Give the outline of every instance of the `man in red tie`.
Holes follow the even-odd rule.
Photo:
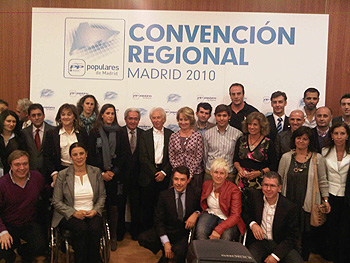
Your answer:
[[[21,131],[22,135],[25,140],[25,150],[29,153],[30,165],[30,169],[39,171],[41,174],[45,175],[45,172],[43,162],[43,151],[42,147],[48,130],[54,127],[50,125],[44,121],[45,117],[44,110],[41,104],[36,104],[36,103],[29,106],[28,111],[28,116],[31,121],[31,125]]]

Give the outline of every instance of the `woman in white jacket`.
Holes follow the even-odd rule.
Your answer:
[[[329,132],[331,139],[329,145],[322,149],[322,154],[325,158],[328,177],[329,191],[329,202],[332,207],[332,210],[328,217],[329,236],[330,244],[330,250],[333,254],[332,257],[332,261],[337,262],[345,262],[346,250],[344,244],[346,244],[348,237],[346,236],[344,231],[346,224],[349,224],[349,209],[345,202],[345,189],[350,163],[350,144],[349,139],[350,131],[349,126],[345,123],[338,122],[331,127]]]

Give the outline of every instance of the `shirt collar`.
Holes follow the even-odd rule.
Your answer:
[[[174,191],[176,195],[177,198],[179,195],[179,193],[175,188],[174,186]],[[187,187],[182,193],[182,194],[186,194],[186,191]]]
[[[226,127],[224,132],[222,133],[226,133],[226,132],[229,128],[230,125],[228,123],[227,127]],[[221,133],[221,132],[218,127],[217,125],[215,126],[218,132]]]
[[[71,134],[67,133],[69,132],[65,132],[67,131],[62,127],[59,131],[59,135],[61,135],[65,133],[69,135],[70,135],[72,134],[75,133],[79,133],[79,130],[75,130],[73,127],[73,129],[71,133]]]
[[[33,126],[33,133],[36,132],[37,129],[38,129],[43,132],[44,132],[44,127],[45,123],[43,121],[43,123],[39,128],[36,128],[33,124],[32,128]]]
[[[133,131],[126,126],[127,132],[129,135],[131,131]],[[134,134],[138,133],[136,131],[137,129],[132,130],[136,133]]]
[[[164,134],[164,128],[163,126],[160,132],[158,129],[157,129],[153,127],[153,133],[156,134]]]
[[[285,114],[280,117],[273,113],[273,115],[276,125],[278,122],[278,118],[282,118],[282,123],[285,119]]]
[[[264,204],[266,204],[270,206],[271,207],[276,207],[277,203],[279,199],[279,193],[277,196],[276,202],[272,205],[269,204],[264,194],[263,196]]]
[[[22,188],[26,188],[25,187],[30,179],[30,173],[29,171],[27,179],[24,185],[22,186],[18,185],[14,180],[12,174],[12,170],[9,171],[10,178],[13,183],[13,184],[17,185]]]
[[[318,135],[318,136],[322,137],[326,137],[328,135],[329,127],[326,132],[323,132],[320,130],[319,129],[317,126],[316,128]]]

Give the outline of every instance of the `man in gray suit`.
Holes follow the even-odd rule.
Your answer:
[[[43,162],[43,146],[46,136],[47,131],[54,127],[44,121],[45,116],[43,108],[41,104],[33,104],[29,106],[28,111],[29,120],[30,120],[32,124],[26,128],[21,130],[22,135],[25,141],[25,150],[29,153],[30,165],[30,169],[39,171],[41,174],[45,175],[45,172]]]

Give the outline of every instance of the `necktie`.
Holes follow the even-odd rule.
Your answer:
[[[177,208],[178,220],[184,221],[183,220],[183,207],[181,199],[182,194],[183,194],[182,192],[178,192],[178,204]]]
[[[278,119],[277,129],[277,133],[278,133],[282,132],[283,128],[282,127],[282,119],[280,116]]]
[[[40,129],[36,129],[35,138],[35,143],[38,151],[40,150],[41,144],[40,137],[39,133]]]
[[[136,138],[135,131],[130,131],[131,136],[130,143],[131,151],[133,154],[136,148]]]

